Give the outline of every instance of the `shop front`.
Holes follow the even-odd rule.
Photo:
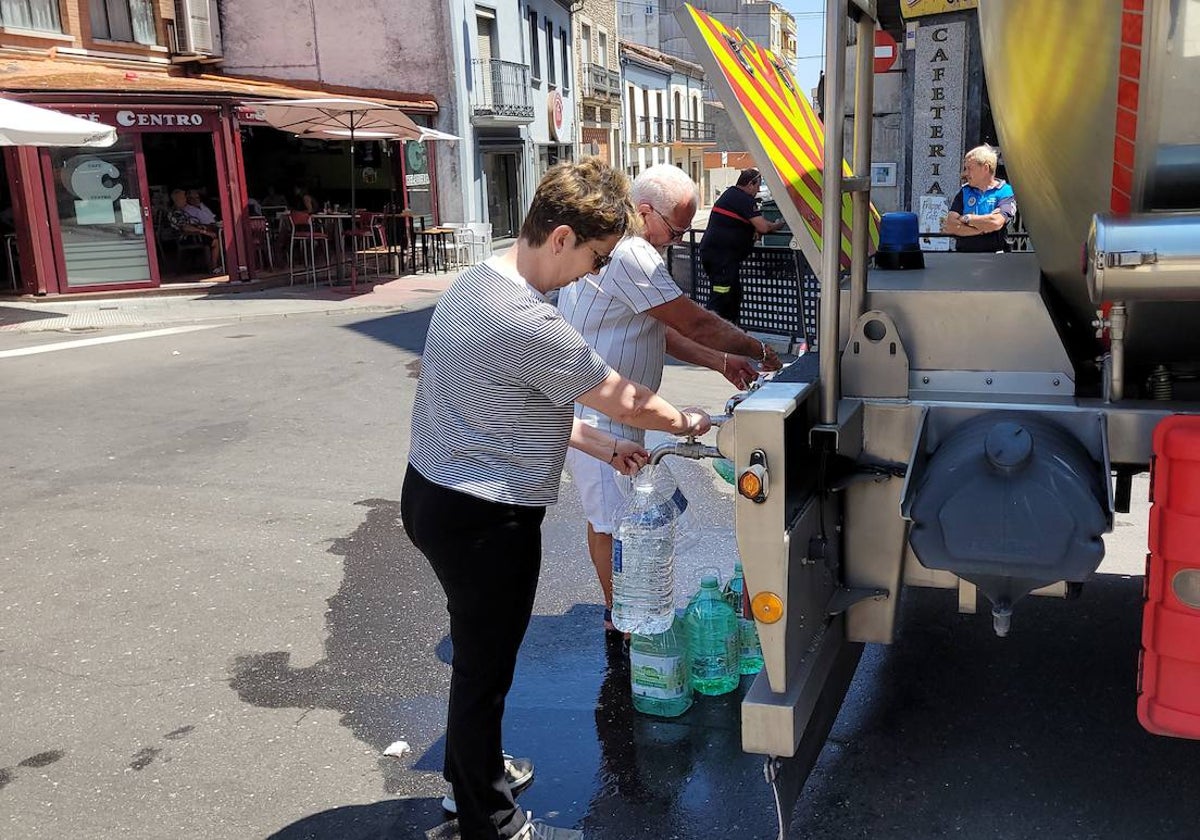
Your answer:
[[[56,244],[58,284],[57,292],[149,287],[216,276],[239,276],[238,271],[246,262],[238,258],[236,194],[241,177],[229,163],[230,122],[225,108],[215,104],[158,105],[54,105],[56,109],[117,127],[118,143],[106,149],[55,149],[42,151],[52,239]],[[182,199],[207,213],[205,224],[220,241],[214,258],[198,236],[186,237],[170,224],[173,194],[183,190]]]
[[[327,97],[335,93],[223,76],[182,77],[170,74],[132,73],[60,62],[14,63],[12,89],[6,93],[29,103],[116,127],[119,141],[109,148],[57,148],[11,147],[0,150],[0,230],[5,236],[0,294],[51,295],[106,291],[153,289],[169,284],[250,280],[265,274],[279,253],[266,248],[252,215],[262,212],[266,197],[290,206],[297,188],[317,191],[323,201],[348,207],[349,187],[346,143],[298,139],[254,121],[252,103],[255,99]],[[435,182],[421,144],[359,143],[354,176],[361,209],[400,208],[433,218],[436,206]],[[392,101],[377,91],[346,91],[336,95],[359,95],[399,107],[425,124],[438,104],[426,96]],[[200,212],[211,238],[184,237],[170,219],[175,202],[189,205],[188,213]]]

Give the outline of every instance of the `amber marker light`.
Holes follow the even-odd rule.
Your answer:
[[[782,599],[774,593],[765,591],[755,595],[751,602],[751,610],[755,619],[764,624],[772,624],[780,620],[783,615],[783,606]]]
[[[744,470],[740,476],[738,482],[739,492],[745,497],[752,500],[762,493],[762,482],[760,476],[754,472],[749,470]]]

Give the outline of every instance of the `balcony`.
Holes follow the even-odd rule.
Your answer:
[[[471,92],[472,123],[476,125],[525,124],[533,121],[535,109],[531,103],[529,69],[526,65],[498,60],[473,60],[473,84]]]
[[[641,144],[715,144],[715,126],[711,123],[688,120],[664,120],[660,118],[640,117],[638,123],[633,142]]]
[[[621,92],[620,74],[601,65],[590,64],[584,65],[582,98],[607,102],[619,97]]]

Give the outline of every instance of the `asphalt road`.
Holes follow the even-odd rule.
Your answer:
[[[416,838],[456,836],[442,817],[440,766],[449,651],[442,597],[431,572],[398,527],[398,501],[415,373],[427,312],[263,320],[75,350],[2,359],[7,442],[0,496],[0,836],[16,838]],[[951,593],[910,590],[897,644],[868,650],[841,718],[797,809],[789,835],[798,838],[1087,838],[1194,837],[1198,745],[1150,737],[1136,725],[1133,694],[1140,610],[1144,511],[1117,528],[1116,566],[1076,602],[1030,601],[1019,606],[1009,640],[994,639],[986,615],[958,616]],[[737,697],[701,701],[678,722],[654,722],[631,712],[623,656],[605,647],[576,494],[569,484],[547,519],[542,584],[505,720],[507,747],[537,761],[537,779],[520,800],[536,814],[597,839],[775,837],[775,820],[758,759],[739,750]],[[682,562],[682,584],[693,587],[703,566],[732,566],[729,490],[707,465],[686,463],[678,471],[697,512],[698,538]],[[715,374],[671,366],[664,390],[671,400],[720,408],[729,390]],[[0,350],[62,341],[62,336],[0,336]],[[399,739],[413,751],[397,761],[381,753]]]

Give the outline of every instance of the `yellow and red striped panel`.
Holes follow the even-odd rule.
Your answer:
[[[768,160],[759,162],[760,167],[772,167],[787,187],[788,195],[799,211],[818,251],[822,250],[821,222],[824,157],[824,128],[792,74],[774,54],[728,29],[719,21],[687,4],[687,9],[715,62],[703,61],[706,67],[718,66],[737,101],[724,103],[728,109],[741,108]],[[842,198],[841,266],[850,266],[851,197],[847,194]],[[869,251],[874,251],[878,244],[879,213],[871,207]],[[847,177],[853,173],[844,160],[843,172]],[[733,44],[741,44],[741,50],[735,51]]]

